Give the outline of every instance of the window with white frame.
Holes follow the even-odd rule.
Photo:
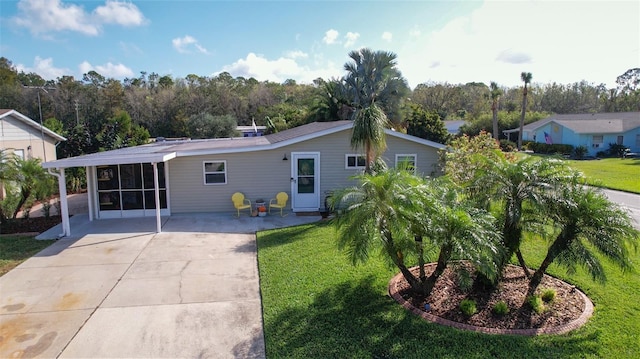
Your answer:
[[[594,135],[592,141],[593,147],[602,147],[603,143],[603,136],[601,135]]]
[[[227,184],[226,169],[226,163],[225,159],[220,161],[207,161],[203,162],[204,176],[204,185]]]
[[[409,170],[414,172],[415,174],[417,159],[417,155],[415,154],[397,154],[395,164],[396,168],[401,168]]]
[[[348,169],[361,169],[365,168],[366,163],[366,159],[365,155],[351,154],[346,154],[345,157],[345,168]]]

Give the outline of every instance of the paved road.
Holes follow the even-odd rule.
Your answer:
[[[640,195],[625,192],[610,190],[604,190],[604,193],[608,196],[611,201],[622,205],[628,209],[632,218],[635,220],[635,224],[636,228],[640,229]]]

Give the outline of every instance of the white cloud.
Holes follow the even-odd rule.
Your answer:
[[[355,43],[360,36],[360,33],[348,32],[347,33],[345,36],[345,40],[344,47],[346,48],[350,47],[355,44]]]
[[[21,27],[28,28],[32,34],[49,38],[52,32],[60,32],[65,31],[78,32],[90,36],[95,36],[100,33],[103,24],[116,24],[126,26],[135,26],[142,25],[146,21],[143,15],[135,5],[130,3],[108,0],[104,6],[100,6],[91,13],[87,13],[82,6],[65,3],[60,0],[20,0],[17,5],[18,13],[15,17],[11,19],[13,23]]]
[[[64,4],[59,0],[21,0],[17,5],[19,12],[13,19],[16,24],[28,28],[35,35],[45,34],[52,31],[73,31],[82,33],[86,35],[97,35],[99,32],[99,24],[92,23],[90,18],[81,6]]]
[[[290,51],[285,54],[286,57],[289,58],[293,59],[302,58],[308,58],[308,54],[304,52],[299,50],[294,50],[296,51]]]
[[[339,32],[333,29],[329,29],[325,34],[324,39],[323,37],[323,42],[330,45],[336,43],[336,41],[339,35]]]
[[[488,1],[469,14],[453,19],[442,27],[418,38],[409,38],[397,52],[399,67],[405,77],[409,79],[411,86],[430,81],[456,83],[495,81],[504,86],[521,86],[520,73],[524,71],[533,73],[533,83],[570,83],[586,80],[590,82],[612,84],[617,76],[630,68],[640,66],[639,48],[640,34],[638,27],[640,20],[640,5],[636,2],[494,2]],[[544,25],[534,25],[530,19],[545,19]],[[522,14],[527,14],[526,19],[522,19]]]
[[[180,53],[191,53],[190,48],[194,47],[196,51],[201,53],[208,54],[207,49],[201,46],[195,38],[189,35],[187,35],[181,38],[176,38],[172,40],[173,47]]]
[[[384,31],[381,37],[384,41],[391,42],[393,37],[392,33],[387,31]]]
[[[269,81],[281,83],[288,79],[294,79],[299,82],[304,83],[311,83],[314,79],[335,77],[340,74],[341,68],[329,63],[318,66],[314,69],[298,64],[294,59],[281,57],[275,60],[269,60],[262,55],[258,55],[254,53],[249,53],[245,59],[240,59],[230,65],[223,66],[222,71],[213,74],[214,77],[221,72],[227,72],[236,77],[241,76],[247,78],[254,78],[259,81]]]
[[[104,23],[111,24],[117,24],[125,26],[138,26],[145,23],[145,18],[138,8],[133,3],[108,0],[107,1],[105,6],[100,6],[94,10],[94,12],[98,18]]]
[[[36,73],[46,80],[55,80],[60,77],[67,75],[72,72],[68,69],[64,68],[58,68],[54,66],[52,58],[43,59],[38,56],[35,56],[34,63],[33,67],[28,67],[22,64],[15,65],[18,71],[22,71],[26,73]]]
[[[414,27],[409,31],[409,35],[412,37],[419,37],[421,35],[421,31],[418,25],[414,25]]]
[[[83,61],[79,66],[80,73],[84,74],[90,71],[95,71],[106,78],[115,78],[119,79],[127,77],[131,77],[135,74],[131,69],[122,64],[114,64],[110,62],[104,65],[99,65],[93,66],[87,61]]]

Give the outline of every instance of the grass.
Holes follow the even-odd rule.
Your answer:
[[[584,161],[569,160],[568,162],[571,167],[584,173],[587,178],[588,183],[592,185],[612,189],[636,193],[640,193],[640,159],[634,158],[625,159],[617,158],[605,158],[600,160],[582,160]]]
[[[578,286],[593,300],[596,308],[594,316],[584,327],[565,335],[528,337],[487,335],[458,330],[427,322],[411,314],[393,301],[387,294],[388,281],[396,272],[374,253],[367,263],[356,266],[350,264],[343,253],[336,249],[334,229],[328,224],[322,223],[262,232],[258,233],[258,255],[263,305],[267,358],[488,358],[602,358],[629,358],[640,357],[640,320],[640,303],[637,299],[640,295],[640,277],[635,273],[622,273],[604,261],[609,279],[606,287],[593,282],[581,270],[570,276],[556,266],[550,267],[550,273]],[[522,250],[530,266],[538,266],[546,252],[546,243],[535,239],[527,239]],[[640,263],[640,256],[637,252],[632,260]]]
[[[37,240],[32,236],[1,235],[0,238],[0,277],[43,249],[55,242],[54,240]]]

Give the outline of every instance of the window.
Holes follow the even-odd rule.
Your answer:
[[[417,156],[416,154],[397,154],[396,157],[396,168],[401,168],[409,170],[415,173],[416,168]]]
[[[24,154],[24,150],[22,149],[14,149],[13,152],[16,157],[22,160],[26,159],[25,158]]]
[[[204,182],[206,185],[217,184],[227,184],[226,175],[226,161],[210,161],[208,162],[204,162]]]
[[[640,147],[640,134],[637,134],[636,137],[636,147]]]
[[[603,136],[601,135],[595,135],[594,134],[592,144],[593,142],[593,147],[601,147],[603,144]]]
[[[365,168],[366,162],[366,157],[363,155],[350,154],[346,154],[345,157],[345,168],[348,169],[361,169]]]
[[[112,165],[96,166],[97,173],[98,193],[99,205],[100,211],[123,210],[136,210],[155,209],[155,190],[153,168],[151,163],[139,163],[135,164]],[[164,162],[157,163],[160,201],[161,209],[167,208],[165,180],[165,171]]]
[[[623,145],[624,137],[622,136],[617,136],[617,144],[619,145]]]

